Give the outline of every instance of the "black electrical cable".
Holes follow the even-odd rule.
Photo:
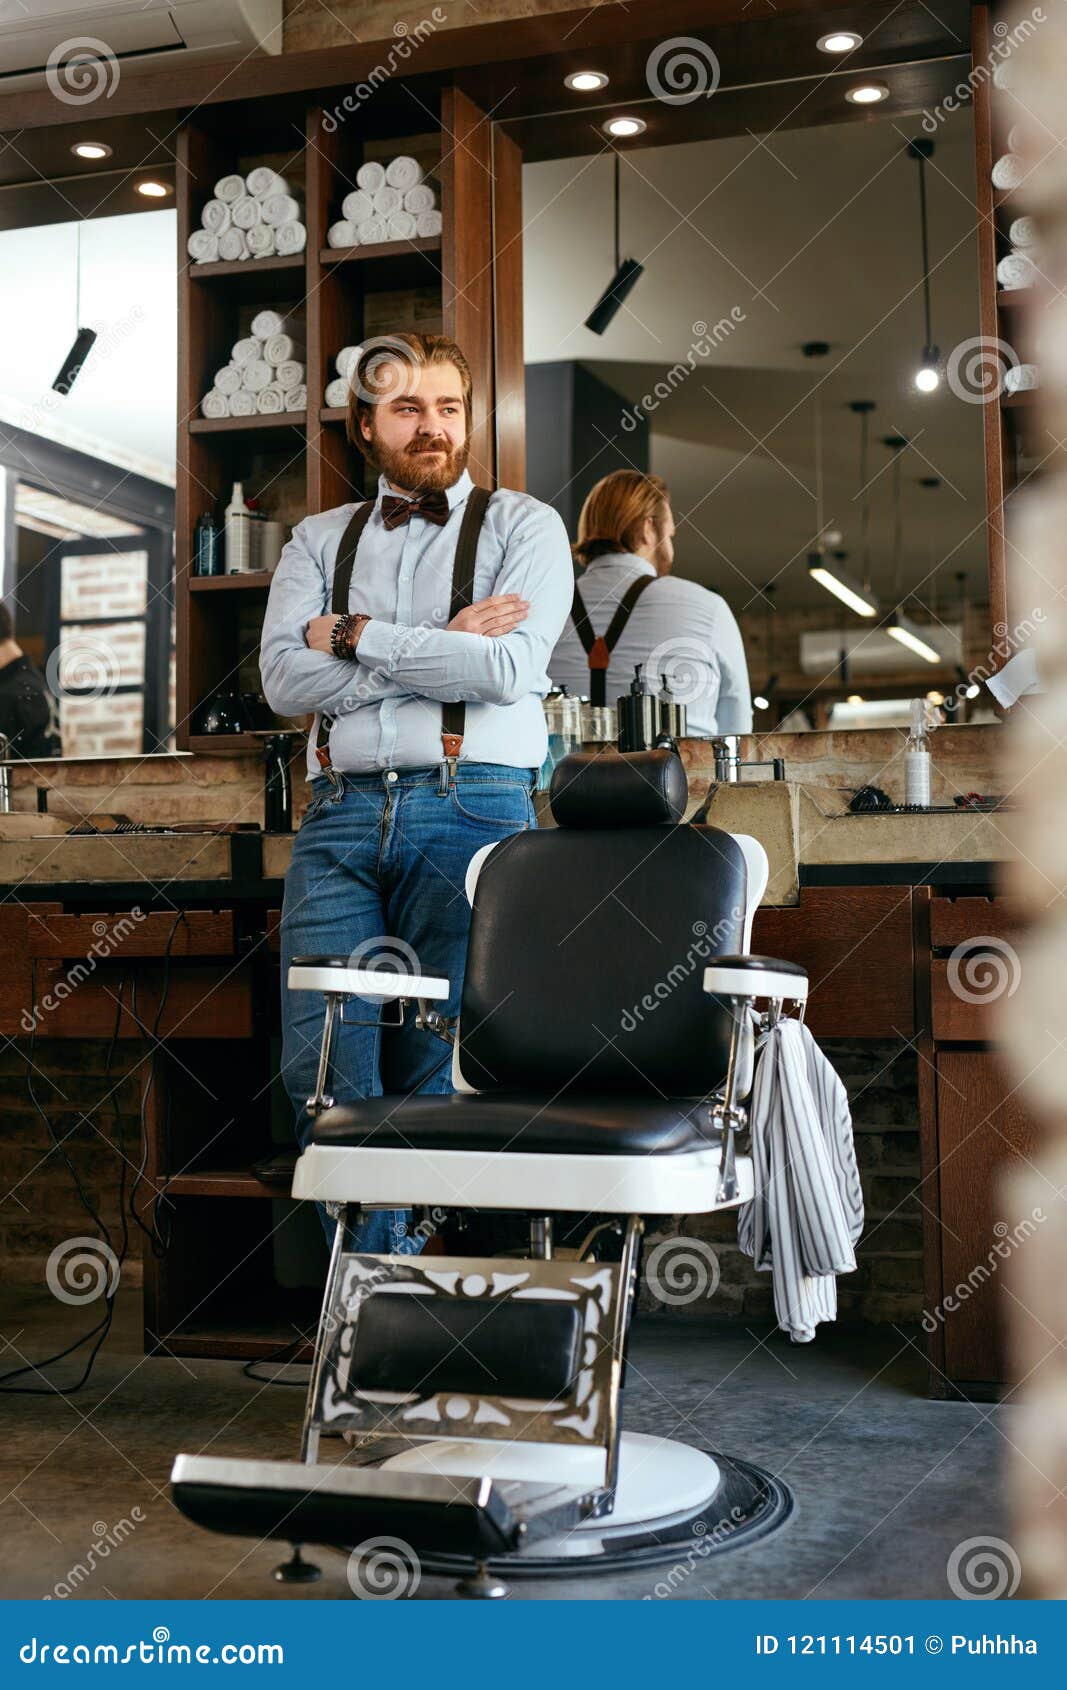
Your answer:
[[[165,1238],[156,1226],[161,1192],[153,1206],[153,1227],[146,1227],[136,1211],[135,1199],[147,1162],[146,1106],[154,1076],[150,1067],[148,1083],[142,1092],[140,1114],[141,1160],[127,1202],[125,1145],[121,1125],[121,1112],[117,1097],[113,1104],[120,1164],[118,1202],[121,1225],[121,1244],[117,1256],[112,1244],[110,1231],[82,1184],[80,1176],[34,1090],[32,1077],[37,1024],[34,1020],[27,1057],[27,1086],[30,1099],[70,1174],[80,1201],[101,1235],[108,1254],[118,1262],[113,1284],[105,1292],[105,1312],[99,1323],[60,1352],[0,1375],[0,1392],[46,1396],[75,1394],[88,1383],[96,1358],[112,1327],[114,1299],[129,1249],[129,1220],[131,1216],[151,1243],[155,1255],[163,1256],[170,1242],[170,1232]],[[100,1334],[87,1359],[81,1378],[73,1386],[9,1387],[7,1382],[28,1372],[38,1372],[69,1355]],[[151,1037],[156,1043],[169,993],[170,963],[173,944],[186,912],[178,910],[164,951],[164,975]],[[109,1080],[121,1027],[126,977],[122,976],[116,1000],[116,1015],[105,1061],[105,1078]],[[31,958],[31,1001],[36,1005],[36,958]],[[136,1011],[136,986],[134,982],[131,1013],[138,1026],[142,1026]]]
[[[27,1060],[27,1088],[32,1103],[69,1172],[82,1205],[101,1234],[109,1257],[116,1258],[118,1270],[105,1293],[105,1309],[101,1320],[86,1333],[62,1350],[36,1363],[27,1363],[0,1376],[0,1392],[7,1394],[24,1394],[42,1396],[70,1396],[81,1390],[88,1382],[98,1353],[110,1332],[114,1310],[114,1301],[128,1244],[128,1230],[123,1220],[123,1250],[117,1259],[111,1241],[110,1232],[82,1184],[79,1174],[35,1092],[32,1077],[34,1070],[33,1055],[36,1044],[37,1023],[35,1018],[30,1038]],[[54,1385],[27,1387],[11,1387],[7,1382],[26,1373],[36,1373],[75,1352],[95,1337],[96,1342],[86,1361],[81,1378],[69,1387]],[[122,1011],[123,980],[120,985],[112,1043],[117,1039]],[[31,961],[31,1001],[36,1007],[36,956]],[[124,1173],[120,1177],[120,1194],[125,1190]]]

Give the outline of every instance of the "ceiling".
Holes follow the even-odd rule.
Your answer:
[[[584,329],[583,319],[612,275],[612,158],[604,154],[527,165],[524,172],[526,360],[579,359],[634,405],[650,397],[651,467],[668,478],[675,499],[679,571],[724,592],[739,612],[774,578],[781,606],[819,604],[826,595],[808,581],[803,559],[816,531],[813,395],[821,393],[824,452],[824,521],[842,529],[851,569],[860,570],[859,424],[848,402],[874,399],[869,467],[872,584],[891,601],[896,598],[890,460],[882,436],[901,433],[912,442],[901,458],[904,587],[943,607],[958,596],[957,570],[967,570],[972,596],[985,597],[987,571],[981,406],[957,398],[944,381],[936,394],[922,397],[910,387],[923,342],[917,166],[903,151],[921,121],[889,115],[885,119],[628,150],[622,160],[621,251],[644,261],[646,272],[603,337]],[[944,355],[979,332],[971,114],[962,111],[938,129],[928,180],[934,338]],[[717,345],[688,372],[695,323],[722,324]],[[809,341],[829,342],[829,355],[815,362],[800,350]],[[657,402],[655,388],[679,360],[684,370]],[[632,439],[619,411],[618,447]],[[932,475],[942,480],[934,491],[918,484]]]

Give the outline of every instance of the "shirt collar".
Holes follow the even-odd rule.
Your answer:
[[[474,484],[468,470],[465,468],[458,480],[445,491],[450,511],[466,500]],[[380,505],[382,497],[386,495],[411,499],[419,496],[413,493],[395,492],[384,473],[379,475],[377,501]]]
[[[656,571],[652,562],[633,553],[620,551],[613,553],[605,553],[593,560],[582,572],[578,579],[602,566],[624,564],[637,576],[644,575],[656,577]]]

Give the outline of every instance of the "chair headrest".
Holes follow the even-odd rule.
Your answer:
[[[550,804],[557,826],[567,828],[602,829],[672,825],[681,821],[688,797],[688,782],[682,761],[675,750],[663,748],[634,752],[573,752],[562,758],[553,771],[550,789]]]

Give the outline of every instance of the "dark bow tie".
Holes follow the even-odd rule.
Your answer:
[[[413,515],[418,515],[439,526],[443,526],[448,520],[450,509],[446,493],[442,490],[428,490],[416,498],[409,499],[388,494],[383,494],[381,508],[383,523],[387,529],[393,530],[407,523]]]

